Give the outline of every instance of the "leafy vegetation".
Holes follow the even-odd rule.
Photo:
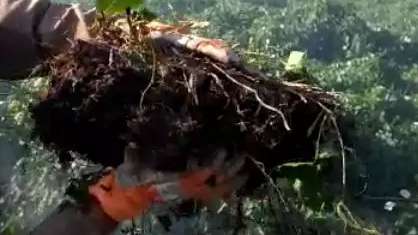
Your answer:
[[[410,224],[418,224],[417,220],[410,216],[415,210],[413,200],[401,202],[393,212],[384,211],[385,197],[401,197],[398,192],[402,189],[407,189],[415,195],[417,186],[416,177],[418,167],[417,156],[418,149],[417,126],[417,65],[416,16],[418,4],[414,1],[327,1],[323,0],[307,1],[202,1],[198,3],[178,0],[154,3],[164,16],[187,17],[210,21],[211,25],[206,33],[212,36],[225,38],[240,45],[243,54],[247,56],[249,61],[272,75],[280,73],[280,58],[284,58],[293,50],[306,51],[310,62],[308,68],[318,79],[321,86],[343,93],[348,119],[355,124],[346,126],[346,145],[349,146],[348,182],[353,203],[375,209],[362,213],[369,221],[382,220],[395,226],[395,233],[404,234],[415,229]],[[406,216],[409,221],[404,227],[403,221]],[[413,211],[405,211],[408,206]],[[379,201],[374,197],[383,197]]]
[[[251,201],[245,203],[245,209],[249,213],[251,234],[288,234],[293,227],[302,232],[349,234],[374,234],[378,231],[396,234],[416,234],[418,226],[418,120],[418,3],[414,0],[397,1],[393,0],[292,0],[215,0],[160,0],[145,2],[146,6],[158,13],[165,20],[193,19],[211,22],[210,26],[201,32],[207,36],[227,39],[245,57],[248,62],[274,78],[283,72],[292,51],[305,52],[307,59],[306,69],[316,77],[313,83],[341,93],[347,115],[342,128],[346,148],[347,164],[344,170],[340,163],[340,154],[323,147],[318,151],[318,160],[310,164],[296,164],[283,166],[273,175],[286,199],[286,203],[297,211],[289,219],[280,214],[284,205],[279,201],[258,203]],[[26,92],[31,85],[23,82],[13,90],[12,95],[1,101],[2,115],[14,133],[6,135],[15,141],[20,140],[29,142],[30,120],[25,110],[33,97]],[[114,5],[115,1],[99,0],[99,10],[123,12],[126,7],[136,8],[141,1],[123,1],[126,5]],[[347,172],[347,187],[344,191],[341,186],[342,170]],[[277,191],[267,185],[263,192],[269,191],[277,200]],[[24,145],[29,152],[35,145]],[[406,190],[412,195],[400,194],[401,190]],[[294,55],[297,61],[302,55]],[[25,159],[33,159],[32,153]],[[387,207],[389,201],[395,207]]]
[[[96,7],[99,12],[103,12],[107,14],[122,13],[124,13],[128,8],[134,10],[135,10],[143,6],[143,1],[141,0],[125,0],[121,1],[113,0],[97,0],[96,3]]]

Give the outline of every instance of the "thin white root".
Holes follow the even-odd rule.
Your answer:
[[[241,83],[228,74],[222,69],[218,66],[216,64],[212,63],[212,66],[217,70],[225,75],[227,79],[228,79],[235,84],[243,88],[249,92],[253,94],[256,99],[260,104],[263,107],[278,114],[282,119],[283,120],[283,124],[286,130],[289,131],[292,129],[290,127],[283,112],[280,110],[272,106],[267,104],[261,99],[256,90],[242,83]]]

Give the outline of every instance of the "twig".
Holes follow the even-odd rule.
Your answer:
[[[308,129],[307,132],[307,137],[310,137],[315,129],[315,128],[317,125],[319,121],[323,114],[323,111],[321,111],[317,116],[314,121]]]
[[[108,60],[108,65],[109,67],[113,67],[114,61],[114,50],[111,46],[109,53]]]
[[[298,92],[294,90],[289,87],[287,87],[284,89],[291,93],[299,97],[300,99],[303,103],[307,103],[309,101],[307,101],[306,97],[303,96],[303,95]]]
[[[360,224],[354,217],[350,211],[347,207],[343,202],[339,202],[336,206],[336,210],[337,214],[340,218],[345,224],[345,226],[348,226],[352,228],[366,233],[367,234],[371,234],[376,235],[380,234],[377,230],[363,227]]]
[[[144,109],[143,108],[143,102],[146,94],[153,84],[155,80],[156,72],[156,62],[157,64],[156,53],[154,48],[151,44],[151,49],[152,53],[153,61],[152,73],[151,78],[149,83],[142,93],[141,95],[140,102],[140,112],[142,113]]]
[[[255,165],[258,169],[263,175],[267,180],[268,182],[273,188],[278,195],[280,200],[284,207],[285,211],[286,212],[290,212],[290,211],[286,203],[283,195],[281,191],[275,183],[271,176],[266,173],[263,163],[256,160],[251,156],[249,155],[247,155],[247,159],[248,157]]]
[[[240,231],[244,228],[245,225],[243,221],[244,216],[243,213],[243,202],[241,197],[240,197],[237,203],[237,209],[236,207],[237,214],[236,221],[236,225],[234,229],[232,234],[234,235],[238,235]]]
[[[335,117],[334,113],[328,108],[320,102],[319,101],[315,101],[321,108],[327,112],[331,120],[337,134],[338,141],[341,149],[342,171],[342,182],[343,198],[345,198],[346,190],[346,182],[347,178],[346,173],[346,159],[344,143],[342,137],[341,133],[339,129],[338,124]]]
[[[40,64],[36,66],[31,70],[31,72],[26,76],[25,80],[28,79],[32,78],[36,76],[41,76],[41,72],[45,69],[45,65],[44,64]]]
[[[127,19],[128,25],[130,32],[131,39],[135,42],[138,42],[138,35],[139,35],[135,27],[133,26],[131,16],[132,16],[131,11],[132,10],[128,7],[126,10]]]
[[[219,77],[214,73],[210,73],[209,75],[213,77],[215,80],[215,84],[219,86],[223,91],[224,96],[227,98],[227,101],[224,107],[227,107],[229,105],[231,98],[227,91],[225,89]]]
[[[341,149],[342,165],[342,182],[343,192],[343,196],[345,196],[346,192],[346,183],[347,179],[346,172],[346,159],[344,143],[342,137],[341,133],[340,133],[338,125],[336,120],[334,116],[331,116],[331,120],[336,130],[339,143]]]
[[[323,104],[321,102],[314,100],[313,101],[325,111],[328,112],[326,113],[332,116],[334,116],[334,113],[328,108]]]
[[[283,112],[276,108],[272,106],[267,104],[259,97],[258,92],[254,89],[242,83],[241,83],[228,74],[222,69],[220,67],[213,63],[211,63],[212,66],[220,72],[224,74],[230,81],[243,88],[249,92],[253,94],[256,99],[260,104],[262,106],[267,109],[276,113],[282,118],[284,127],[288,131],[292,130],[291,129],[289,125]]]
[[[324,115],[323,119],[322,120],[319,128],[318,133],[317,139],[315,145],[316,145],[315,148],[316,148],[315,155],[315,160],[318,159],[319,155],[319,147],[322,134],[322,130],[324,125],[325,125],[325,123],[328,118],[328,116]]]
[[[185,71],[183,71],[183,78],[187,89],[190,94],[192,95],[194,103],[197,105],[199,105],[199,102],[198,95],[197,95],[194,83],[194,74],[195,73],[191,72],[189,78],[187,78],[187,74],[186,76]]]

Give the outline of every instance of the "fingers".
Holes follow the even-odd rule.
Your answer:
[[[116,178],[118,182],[121,186],[126,188],[138,186],[148,184],[159,184],[174,181],[178,179],[178,173],[170,173],[157,171],[153,169],[147,162],[143,162],[139,153],[139,147],[135,143],[131,142],[125,147],[124,154],[124,162],[116,168]]]
[[[229,197],[237,190],[245,184],[247,176],[239,174],[245,162],[245,158],[241,156],[237,156],[231,159],[227,160],[228,152],[222,148],[216,151],[211,162],[204,167],[199,167],[198,160],[193,160],[189,162],[187,171],[182,173],[163,173],[142,167],[137,167],[135,146],[130,146],[125,153],[125,162],[115,170],[109,169],[109,174],[105,176],[95,185],[91,186],[89,190],[91,194],[98,198],[105,212],[115,220],[120,221],[138,216],[148,210],[154,202],[167,202],[171,200],[184,199],[193,199],[208,205],[212,202],[221,199]]]
[[[147,184],[139,186],[125,188],[120,186],[117,181],[115,171],[113,171],[101,178],[96,184],[89,186],[89,193],[97,199],[103,211],[109,216],[116,221],[122,221],[136,217],[146,212],[154,202],[159,201],[159,196],[158,192],[152,184]]]
[[[232,178],[227,178],[222,177],[227,180],[220,181],[219,179],[220,177],[214,175],[216,183],[212,184],[208,184],[205,181],[193,184],[181,184],[182,193],[186,199],[193,199],[202,202],[207,205],[214,201],[221,199],[225,199],[229,197],[247,181],[247,177],[243,176],[236,176]]]
[[[234,192],[244,185],[247,180],[247,176],[238,174],[245,162],[245,159],[239,156],[226,162],[225,160],[228,153],[223,149],[216,152],[213,162],[209,167],[197,169],[194,169],[182,175],[180,181],[180,186],[183,197],[187,199],[191,198],[205,203],[209,203],[214,200],[221,199],[228,197]]]

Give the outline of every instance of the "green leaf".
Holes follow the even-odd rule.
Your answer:
[[[286,71],[298,73],[302,71],[305,66],[306,62],[306,54],[305,52],[297,51],[292,51],[289,56],[288,59],[288,60],[285,64],[285,69]]]
[[[96,0],[96,7],[98,11],[103,12],[106,14],[118,14],[123,13],[125,12],[127,8],[129,8],[133,10],[142,9],[144,4],[144,0]]]
[[[158,16],[157,14],[144,7],[141,8],[137,10],[137,11],[142,18],[143,19],[151,21],[152,20],[156,19]]]

